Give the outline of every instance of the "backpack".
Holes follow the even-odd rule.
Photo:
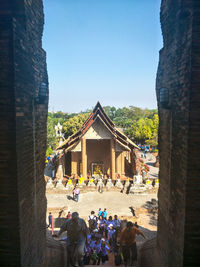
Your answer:
[[[96,228],[97,224],[97,218],[95,215],[92,219],[89,215],[89,227],[92,231],[93,230]]]

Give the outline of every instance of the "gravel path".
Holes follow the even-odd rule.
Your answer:
[[[129,207],[134,206],[132,207],[139,208],[147,202],[145,201],[149,201],[153,198],[157,199],[157,193],[137,195],[129,194],[130,195],[123,194],[119,192],[104,192],[101,194],[97,192],[90,192],[86,193],[80,194],[79,202],[78,203],[69,198],[72,197],[65,194],[47,194],[47,205],[48,209],[53,208],[60,208],[64,207],[71,211],[71,212],[75,211],[79,212],[80,216],[88,216],[92,210],[96,211],[100,208],[107,208],[108,212],[112,215],[117,214],[120,216],[130,216],[132,215]]]

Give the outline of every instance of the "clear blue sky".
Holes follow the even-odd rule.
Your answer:
[[[162,46],[162,40],[159,17],[160,7],[160,0],[44,0],[45,23],[43,39],[43,47],[47,53],[47,60],[50,88],[50,92],[49,107],[50,111],[79,112],[94,106],[98,100],[104,106],[108,105],[118,107],[128,106],[132,105],[144,108],[156,108],[155,83],[159,52]]]

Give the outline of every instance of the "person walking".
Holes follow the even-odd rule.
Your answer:
[[[101,216],[103,211],[102,212],[101,208],[99,208],[98,215],[99,218]]]
[[[105,237],[108,238],[108,230],[110,225],[112,224],[113,227],[113,221],[112,216],[109,216],[108,220],[106,220],[106,224],[105,233]]]
[[[115,234],[116,230],[113,228],[113,224],[110,224],[108,227],[108,239],[107,239],[111,248],[111,251],[113,251],[114,247]]]
[[[75,191],[76,187],[74,187],[72,191],[72,195],[74,195],[72,197],[75,202]]]
[[[118,218],[118,216],[116,215],[114,215],[113,226],[115,230],[116,228],[116,230],[120,228],[121,222]]]
[[[52,229],[52,216],[51,212],[49,212],[48,221],[49,222],[48,227],[51,227]]]
[[[64,231],[67,231],[67,266],[79,266],[79,267],[83,266],[83,262],[84,248],[87,243],[87,239],[88,229],[85,221],[81,218],[79,218],[79,214],[77,212],[73,212],[72,214],[72,218],[68,220],[65,221],[63,225],[62,225],[58,234],[59,237]]]
[[[107,219],[108,211],[107,213],[106,207],[102,213],[104,214],[100,214],[104,216],[102,217],[105,219]]]
[[[77,203],[79,200],[79,196],[80,192],[78,188],[75,188],[74,194],[75,192],[75,199]]]
[[[99,255],[101,262],[102,260],[102,265],[104,265],[107,260],[108,262],[109,257],[108,259],[108,252],[110,248],[109,247],[106,243],[105,239],[102,239],[100,252]],[[100,260],[99,263],[100,265]]]
[[[125,266],[133,266],[134,262],[137,261],[137,254],[136,239],[136,235],[140,235],[144,237],[145,238],[144,234],[136,227],[135,227],[131,221],[129,221],[128,220],[127,225],[122,231],[120,235],[120,243],[122,250],[124,261]]]
[[[98,221],[97,222],[99,231],[102,236],[103,236],[105,230],[106,224],[106,220],[102,217],[104,216],[100,215]]]
[[[94,211],[91,211],[91,216],[90,214],[88,218],[89,228],[90,232],[91,232],[96,229],[97,225],[97,218]]]

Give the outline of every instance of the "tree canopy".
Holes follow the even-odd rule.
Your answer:
[[[66,138],[78,131],[81,127],[82,125],[87,119],[90,113],[83,113],[79,114],[70,118],[63,123],[63,130],[65,137]]]

